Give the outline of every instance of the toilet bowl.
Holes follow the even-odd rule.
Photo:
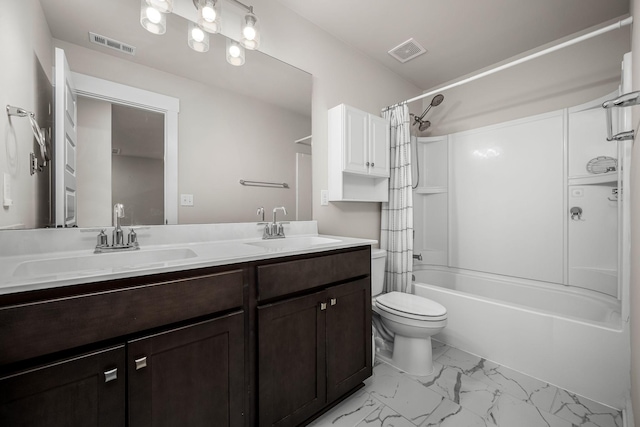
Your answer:
[[[430,375],[433,371],[431,337],[443,330],[447,322],[447,312],[445,307],[434,301],[412,294],[396,292],[383,293],[384,283],[384,267],[386,254],[384,250],[372,250],[372,273],[371,277],[372,289],[372,309],[379,317],[384,327],[394,335],[393,353],[390,363],[399,369],[413,375],[423,376]]]

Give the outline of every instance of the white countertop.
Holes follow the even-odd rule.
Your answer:
[[[239,263],[367,245],[375,245],[376,240],[334,236],[318,235],[315,221],[294,222],[286,226],[284,239],[262,240],[261,234],[262,227],[257,227],[255,223],[178,226],[159,226],[142,228],[137,230],[140,249],[135,251],[116,251],[108,253],[93,254],[97,234],[95,230],[68,229],[58,230],[30,230],[0,233],[0,295],[12,293],[162,273]]]

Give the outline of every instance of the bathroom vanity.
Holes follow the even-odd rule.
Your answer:
[[[303,424],[358,388],[371,373],[370,245],[353,240],[348,244],[332,244],[301,250],[266,249],[262,255],[238,256],[227,262],[222,258],[183,266],[175,265],[169,271],[134,273],[124,277],[76,281],[66,285],[0,294],[0,425],[59,426],[174,426],[178,425],[291,426]]]

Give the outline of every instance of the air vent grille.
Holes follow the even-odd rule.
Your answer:
[[[388,53],[397,60],[402,63],[404,63],[421,55],[428,51],[420,45],[416,40],[412,38],[391,49]]]
[[[91,32],[89,32],[89,37],[91,42],[97,44],[131,55],[135,55],[135,47],[101,35]]]

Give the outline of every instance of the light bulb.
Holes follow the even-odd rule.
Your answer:
[[[146,15],[150,22],[157,24],[161,22],[162,17],[161,12],[152,7],[147,7],[146,10]]]
[[[238,58],[240,55],[240,48],[236,45],[234,44],[229,47],[229,53],[231,57]]]
[[[202,8],[202,15],[203,19],[209,22],[211,22],[215,21],[217,15],[215,10],[212,5],[207,4],[207,5]]]
[[[256,36],[256,31],[254,27],[248,25],[243,28],[243,33],[244,37],[248,40],[254,40]]]
[[[204,31],[197,27],[196,27],[192,29],[191,34],[193,39],[197,42],[201,42],[204,40],[205,36]]]

